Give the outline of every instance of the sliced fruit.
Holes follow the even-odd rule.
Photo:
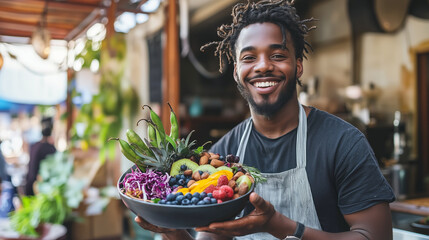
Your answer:
[[[196,168],[192,171],[194,172],[197,171],[208,172],[210,174],[214,174],[212,173],[216,172],[216,168],[212,166],[209,164],[203,164],[205,165],[200,165]]]
[[[226,170],[233,172],[233,170],[229,167],[226,166],[223,166],[215,168],[216,173],[217,171]]]
[[[222,175],[226,175],[229,181],[230,180],[231,180],[233,176],[233,173],[231,171],[227,170],[222,170],[218,171],[212,174],[207,178],[212,179],[216,179],[220,177]]]
[[[245,182],[245,184],[246,182],[248,187],[248,191],[251,189],[252,183],[251,179],[247,176],[245,175],[243,175],[236,180],[236,184],[239,188],[241,184]]]
[[[199,165],[191,160],[189,159],[181,159],[177,161],[176,161],[172,164],[170,172],[170,176],[175,176],[182,173],[183,175],[183,172],[189,169],[193,171],[197,168],[199,167]]]

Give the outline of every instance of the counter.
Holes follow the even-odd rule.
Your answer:
[[[402,230],[401,229],[393,228],[393,240],[429,240],[429,236],[415,233],[413,232]]]
[[[417,198],[415,199],[410,199],[401,201],[397,201],[390,203],[390,207],[392,211],[400,212],[422,216],[429,216],[429,198]]]

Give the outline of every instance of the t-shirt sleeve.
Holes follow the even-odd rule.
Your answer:
[[[374,154],[368,142],[364,136],[360,134],[356,135],[349,132],[345,134],[354,137],[345,137],[337,150],[336,157],[336,164],[335,173],[339,208],[343,214],[349,214],[366,209],[381,202],[391,202],[395,200],[394,194],[388,182],[382,174],[380,170]]]

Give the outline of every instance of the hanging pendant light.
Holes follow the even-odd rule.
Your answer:
[[[0,52],[0,71],[4,63],[4,59],[2,54]]]
[[[46,21],[47,9],[48,1],[46,1],[43,13],[42,14],[42,18],[40,23],[34,32],[33,31],[31,42],[35,51],[41,58],[46,59],[48,58],[50,51],[50,43],[51,37],[50,33],[46,28]]]

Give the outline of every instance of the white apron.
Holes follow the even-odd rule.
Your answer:
[[[296,163],[297,167],[280,173],[261,173],[268,181],[264,183],[260,183],[256,185],[255,192],[268,201],[274,206],[276,210],[294,221],[298,221],[309,227],[316,229],[322,229],[319,222],[305,168],[306,164],[307,119],[303,106],[299,104],[300,108],[299,115],[299,123],[297,131],[296,156]],[[252,128],[252,119],[247,124],[240,143],[236,156],[240,156],[240,163],[244,163],[244,157],[247,144]],[[270,234],[266,233],[257,233],[235,238],[236,239],[253,239],[257,240],[266,239],[277,239]]]

